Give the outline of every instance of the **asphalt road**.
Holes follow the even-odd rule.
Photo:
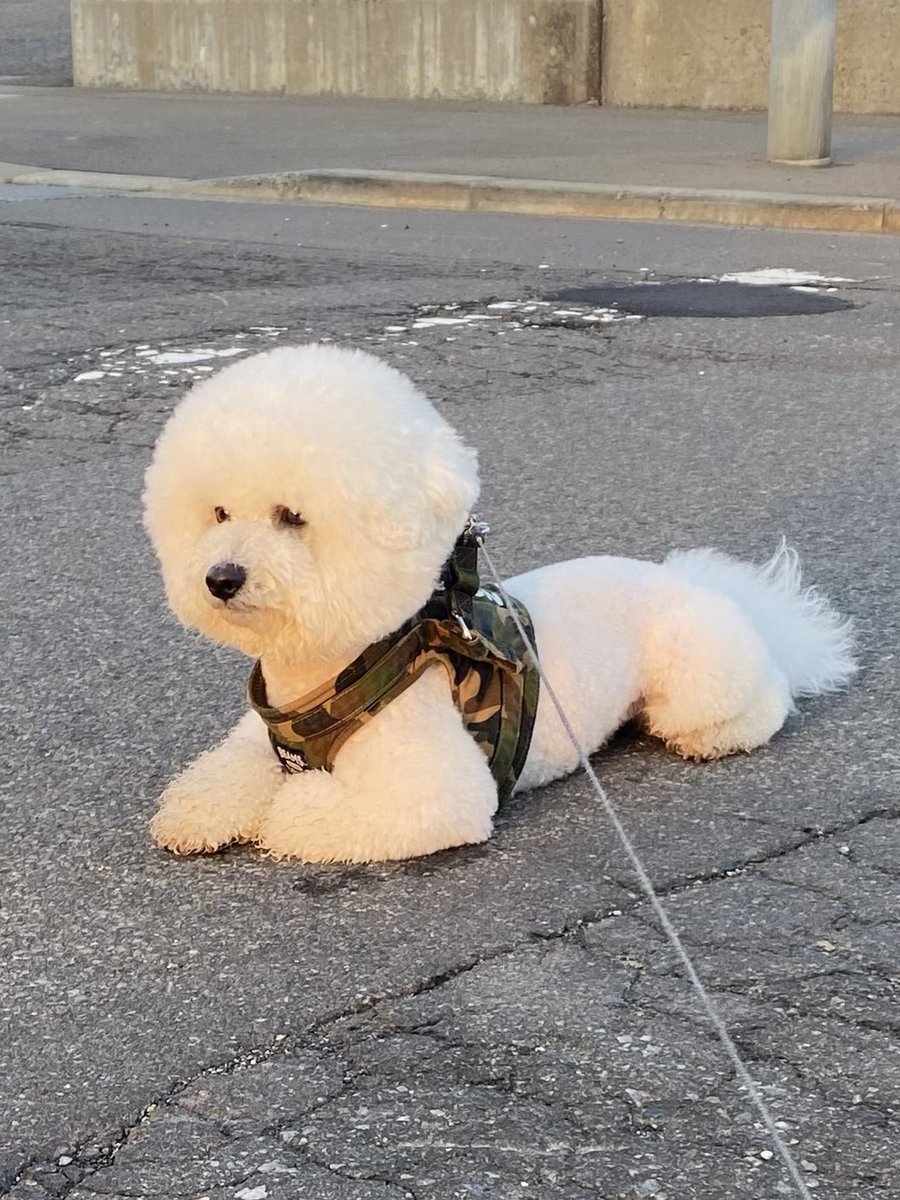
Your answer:
[[[5,628],[0,863],[0,1193],[16,1200],[95,1197],[369,1200],[540,1197],[555,1200],[769,1200],[790,1194],[778,1164],[657,930],[582,775],[516,800],[490,844],[384,868],[314,868],[267,861],[248,849],[182,861],[151,848],[145,826],[168,777],[221,734],[241,708],[247,663],[195,641],[171,620],[140,524],[140,480],[155,433],[183,387],[224,351],[323,337],[369,347],[411,373],[480,451],[493,553],[508,572],[587,551],[655,557],[674,545],[709,545],[761,558],[784,532],[803,552],[810,574],[857,622],[864,670],[848,694],[807,703],[768,748],[720,764],[688,765],[630,730],[595,761],[817,1197],[886,1200],[895,1194],[900,1145],[898,692],[896,576],[900,247],[891,239],[155,200],[0,188],[0,397]],[[434,315],[485,313],[487,302],[541,300],[566,289],[687,280],[776,265],[851,280],[804,295],[850,302],[811,314],[769,315],[765,299],[742,297],[754,316],[663,315],[590,324],[551,303],[538,323],[520,307],[505,319],[429,325]]]

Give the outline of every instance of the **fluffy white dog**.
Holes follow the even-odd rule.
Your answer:
[[[254,842],[276,856],[319,862],[397,859],[487,839],[498,802],[498,783],[486,748],[461,712],[458,659],[420,655],[412,685],[361,716],[351,691],[328,765],[307,770],[295,714],[312,711],[312,725],[334,711],[334,696],[373,650],[378,654],[428,604],[479,493],[476,457],[406,377],[368,354],[320,345],[276,349],[236,363],[196,385],[173,413],[159,440],[146,478],[145,521],[159,558],[171,607],[184,623],[257,659],[251,695],[255,705],[218,747],[203,754],[166,789],[151,827],[157,843],[179,853],[212,851],[234,842]],[[763,567],[748,566],[709,549],[672,553],[662,565],[611,557],[585,558],[542,568],[507,581],[507,589],[531,614],[538,656],[584,747],[594,751],[630,716],[687,759],[711,759],[764,744],[784,724],[794,697],[838,688],[854,671],[848,629],[823,598],[801,588],[797,558],[784,547]],[[527,755],[514,785],[521,791],[576,770],[578,758],[547,695],[540,692],[534,724],[517,745]],[[456,611],[440,626],[461,644],[484,644]],[[499,667],[518,686],[528,665],[520,662]],[[278,727],[295,742],[276,748]]]

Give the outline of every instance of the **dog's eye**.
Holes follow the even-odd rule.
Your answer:
[[[284,506],[277,506],[274,512],[275,521],[279,524],[294,527],[301,527],[306,525],[306,522],[300,513],[290,510]]]
[[[230,519],[230,514],[221,506],[216,506],[214,510],[215,519],[218,523],[222,523]]]

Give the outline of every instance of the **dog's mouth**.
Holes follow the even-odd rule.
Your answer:
[[[219,619],[236,630],[242,630],[252,634],[264,634],[268,638],[278,636],[288,622],[287,614],[276,604],[269,604],[241,593],[225,601],[207,593],[206,598],[208,604]]]
[[[206,594],[205,598],[208,604],[219,613],[239,615],[255,610],[257,606],[240,597],[225,599]]]
[[[266,606],[258,604],[248,597],[241,594],[225,599],[217,597],[206,591],[205,598],[207,603],[220,617],[238,624],[246,624],[259,616]]]

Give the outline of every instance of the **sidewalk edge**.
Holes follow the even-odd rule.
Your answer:
[[[0,183],[93,188],[117,192],[161,194],[189,198],[315,203],[394,208],[428,208],[446,211],[508,213],[589,219],[641,220],[860,233],[900,233],[900,201],[890,198],[673,188],[370,170],[328,169],[199,180],[49,169],[19,164],[0,163]]]

